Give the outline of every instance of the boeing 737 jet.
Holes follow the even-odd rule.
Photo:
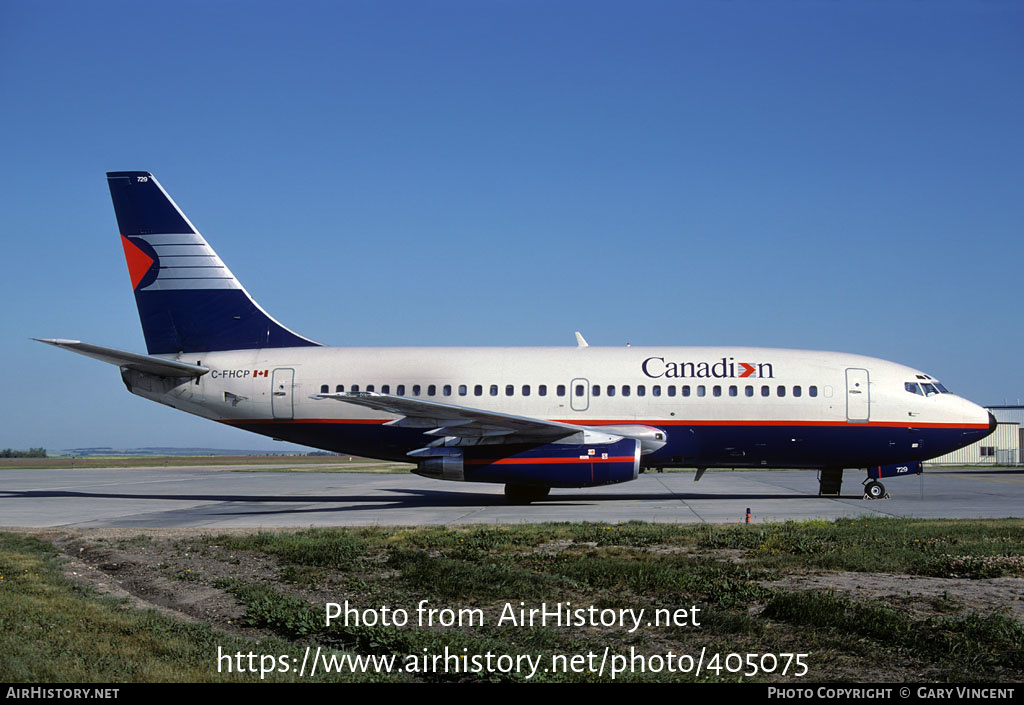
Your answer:
[[[831,352],[739,347],[590,347],[578,333],[576,347],[554,348],[342,348],[325,346],[278,323],[256,303],[150,172],[131,171],[106,174],[148,352],[148,356],[70,340],[48,339],[44,342],[116,365],[130,393],[248,431],[329,451],[414,464],[416,474],[443,480],[502,483],[509,502],[524,503],[544,499],[552,488],[584,487],[632,481],[643,468],[695,467],[697,480],[708,467],[821,469],[823,477],[841,478],[842,468],[867,469],[866,495],[884,496],[880,478],[921,472],[921,462],[973,443],[994,431],[996,421],[985,409],[949,392],[937,379],[910,367],[865,356]]]

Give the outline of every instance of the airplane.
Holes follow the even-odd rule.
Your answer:
[[[319,449],[384,460],[415,463],[415,474],[442,480],[503,484],[507,502],[521,505],[545,499],[551,488],[587,487],[632,481],[645,469],[696,468],[696,481],[710,468],[796,468],[820,470],[821,487],[842,480],[843,468],[865,468],[865,498],[886,497],[882,478],[921,473],[921,462],[968,445],[994,432],[997,420],[985,409],[948,391],[938,380],[914,368],[866,356],[833,352],[745,347],[591,347],[578,332],[576,347],[328,347],[288,329],[259,306],[150,172],[120,171],[106,174],[148,353],[144,355],[66,339],[35,339],[118,366],[130,393],[233,427]]]

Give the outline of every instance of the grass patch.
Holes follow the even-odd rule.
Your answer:
[[[828,593],[811,593],[765,587],[786,572],[813,569],[875,571],[927,575],[1020,573],[1013,556],[1021,554],[1023,522],[947,522],[868,519],[739,526],[682,526],[635,523],[618,525],[582,524],[322,530],[247,538],[242,546],[284,559],[283,575],[301,576],[309,564],[326,565],[332,561],[312,561],[302,544],[323,542],[325,551],[345,536],[347,585],[360,584],[351,599],[363,609],[385,604],[413,611],[422,599],[432,607],[474,607],[486,615],[486,625],[457,630],[469,648],[482,648],[479,638],[517,654],[532,649],[553,652],[601,651],[607,644],[630,645],[652,654],[668,648],[680,654],[708,644],[739,652],[764,652],[764,643],[789,643],[791,651],[805,644],[829,664],[839,663],[837,674],[818,673],[818,679],[861,680],[849,664],[902,660],[918,679],[922,671],[939,680],[992,680],[998,673],[1024,673],[1024,663],[1002,654],[1018,648],[1020,624],[1002,615],[981,616],[963,611],[951,600],[942,601],[944,616],[922,619],[878,600],[855,601]],[[699,607],[700,627],[622,629],[513,628],[496,622],[509,606],[526,609],[565,602],[600,609],[644,609],[649,617],[658,608]],[[339,632],[319,628],[315,640],[374,652],[381,649],[403,654],[454,638],[450,632],[427,629],[360,627]],[[246,597],[249,612],[276,633],[291,638],[309,634],[302,609],[278,596],[274,608]],[[631,674],[637,680],[687,679],[680,675]],[[949,560],[951,549],[978,563]],[[971,652],[969,669],[954,654]],[[574,680],[575,674],[546,675],[552,680]]]
[[[303,566],[326,567],[344,571],[351,563],[362,556],[368,549],[368,543],[354,532],[343,530],[322,529],[291,533],[272,533],[262,532],[251,535],[224,535],[216,537],[214,543],[231,549],[263,552],[275,556],[285,563]]]
[[[295,653],[295,645],[278,638],[256,640],[227,635],[203,624],[185,623],[150,612],[126,609],[118,600],[103,599],[66,581],[61,574],[61,560],[53,547],[31,537],[0,533],[0,650],[0,681],[11,683],[216,682],[220,681],[251,682],[259,679],[259,674],[218,672],[218,647],[225,653]],[[298,680],[293,674],[267,673],[265,681]]]
[[[1024,669],[1024,625],[1003,615],[972,613],[962,617],[940,617],[917,619],[880,604],[862,604],[830,592],[809,591],[793,593],[779,592],[769,600],[763,616],[788,622],[803,627],[825,630],[837,637],[860,639],[868,643],[867,649],[885,648],[932,662],[944,669],[949,681],[968,682],[991,679],[997,674]]]
[[[147,537],[113,542],[118,550],[160,557],[154,568],[180,590],[216,591],[234,620],[241,609],[243,626],[262,635],[258,641],[222,635],[209,626],[183,624],[98,598],[63,581],[58,553],[44,543],[20,536],[0,536],[0,676],[8,681],[255,680],[251,674],[216,674],[216,644],[232,651],[293,654],[313,643],[337,654],[411,659],[448,653],[456,660],[482,654],[551,657],[595,654],[698,655],[704,647],[720,654],[807,652],[808,678],[817,681],[995,681],[1024,679],[1024,627],[1004,614],[973,610],[955,590],[942,597],[905,595],[890,600],[851,598],[839,593],[773,587],[775,579],[825,570],[978,578],[1021,575],[1024,521],[938,521],[871,519],[739,526],[683,526],[638,523],[404,528],[342,528],[198,537],[175,541]],[[525,681],[523,671],[446,672],[426,668],[412,673],[345,675],[348,680]],[[528,620],[531,611],[570,608],[594,614],[644,610],[641,625],[614,619],[607,623]],[[325,625],[325,603],[347,601],[362,613],[405,610],[407,624],[360,620]],[[684,681],[698,679],[694,673],[637,671],[618,675],[617,681]],[[593,681],[597,674],[565,670],[534,673],[531,680]],[[695,622],[653,624],[656,610],[687,613]],[[449,611],[421,624],[417,606]],[[703,672],[699,679],[738,680],[739,673]],[[793,682],[791,677],[759,674],[752,679]]]
[[[754,527],[741,526],[699,527],[701,535],[697,545],[702,549],[742,549],[747,559],[765,567],[793,569],[797,567],[868,572],[887,572],[942,577],[993,577],[1024,574],[1024,521],[1017,519],[975,521],[967,520],[916,520],[877,518],[865,518],[758,525]]]

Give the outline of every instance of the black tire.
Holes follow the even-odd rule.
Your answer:
[[[550,487],[529,485],[506,484],[504,490],[505,496],[508,503],[512,505],[527,505],[533,502],[542,500],[546,498],[550,491]]]
[[[872,481],[865,486],[865,495],[872,499],[879,499],[885,497],[885,488],[883,484],[876,481]]]

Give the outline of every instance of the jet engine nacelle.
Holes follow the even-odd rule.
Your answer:
[[[473,482],[484,482],[553,487],[586,487],[626,482],[638,476],[642,442],[631,437],[607,443],[569,444],[554,443],[541,446],[524,446],[511,452],[509,447],[482,446],[459,448],[436,448],[430,457],[421,458],[415,473],[437,479]]]

